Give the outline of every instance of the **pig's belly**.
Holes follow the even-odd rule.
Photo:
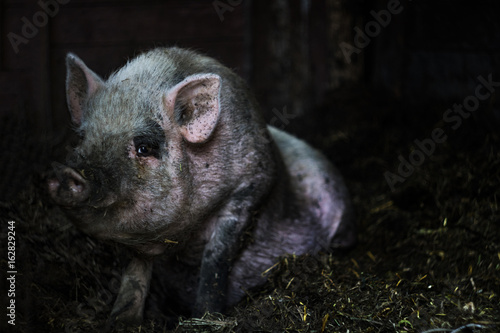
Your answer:
[[[352,216],[350,200],[348,191],[338,170],[319,152],[304,142],[284,132],[270,126],[268,127],[281,152],[291,178],[292,186],[299,201],[308,207],[306,214],[310,214],[313,219],[311,223],[321,230],[326,241],[331,242],[333,247],[350,247],[355,240],[355,230]]]
[[[295,254],[316,253],[321,250],[328,251],[333,248],[344,248],[349,247],[354,243],[356,238],[354,222],[352,216],[349,194],[339,173],[323,155],[302,141],[273,127],[268,127],[281,152],[291,178],[291,187],[297,200],[297,207],[290,207],[284,209],[297,210],[297,216],[281,219],[277,216],[273,216],[273,206],[267,207],[264,211],[271,211],[268,217],[260,220],[254,231],[254,240],[247,248],[243,250],[241,256],[235,261],[231,274],[228,295],[228,303],[233,304],[241,299],[245,291],[266,281],[262,273],[276,262],[277,257],[287,254]]]

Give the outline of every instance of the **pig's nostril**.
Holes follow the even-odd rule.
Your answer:
[[[82,175],[71,168],[66,167],[64,168],[60,168],[57,172],[56,178],[52,178],[48,180],[48,186],[49,192],[53,199],[61,205],[72,206],[79,204],[88,198],[89,194],[89,185]]]
[[[57,189],[60,185],[60,182],[56,179],[53,178],[48,180],[48,187],[51,192],[57,190]]]
[[[73,178],[68,180],[68,186],[71,191],[75,193],[80,193],[84,191],[85,187],[85,185],[77,180]]]
[[[81,197],[80,199],[84,198],[88,188],[86,180],[77,172],[74,170],[69,168],[65,170],[66,176],[67,174],[66,180],[66,184],[65,184],[70,192],[75,196],[75,199]]]

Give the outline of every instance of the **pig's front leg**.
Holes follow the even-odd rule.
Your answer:
[[[153,263],[153,259],[150,257],[145,257],[135,256],[129,264],[126,270],[122,276],[121,285],[109,319],[111,325],[118,321],[130,323],[135,323],[139,324],[142,320],[144,307],[146,298],[149,288],[151,277]]]
[[[229,271],[236,253],[241,243],[241,236],[243,232],[248,224],[250,214],[244,208],[238,207],[231,212],[220,216],[215,229],[211,237],[204,250],[202,260],[200,272],[200,278],[197,292],[195,308],[193,312],[193,317],[200,317],[206,312],[223,312],[226,305],[228,280]],[[242,214],[237,214],[233,212],[246,211]]]

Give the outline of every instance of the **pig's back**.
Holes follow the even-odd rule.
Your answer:
[[[292,185],[300,205],[307,205],[309,214],[313,215],[313,222],[319,224],[320,229],[323,234],[322,241],[328,243],[318,244],[322,247],[329,246],[335,248],[350,247],[355,241],[355,230],[348,191],[338,170],[319,152],[301,140],[269,125],[269,130],[281,153],[290,176]]]

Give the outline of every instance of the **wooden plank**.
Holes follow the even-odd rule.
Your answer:
[[[67,44],[92,43],[98,44],[127,42],[132,43],[155,42],[167,40],[180,40],[187,37],[208,38],[222,38],[241,36],[243,29],[243,20],[235,11],[221,23],[212,5],[205,3],[188,7],[173,7],[167,3],[155,3],[151,5],[140,4],[103,7],[64,7],[59,14],[54,17],[52,32],[52,40],[54,44]]]
[[[5,70],[12,72],[19,71],[25,71],[30,77],[29,84],[24,83],[19,88],[19,95],[29,115],[28,114],[29,124],[33,129],[32,135],[37,131],[41,133],[50,130],[51,123],[49,109],[50,111],[50,99],[49,36],[48,34],[50,21],[47,15],[45,21],[39,27],[27,18],[39,9],[34,2],[24,8],[5,8],[5,24],[6,34],[13,33],[19,36],[19,38],[26,38],[26,43],[12,45],[6,35],[4,42],[5,48],[2,50]],[[36,28],[31,30],[22,27],[26,24],[26,19]]]
[[[25,69],[33,67],[33,63],[34,54],[30,52],[33,42],[40,38],[39,30],[42,30],[38,28],[36,33],[31,34],[31,30],[26,29],[30,34],[24,37],[23,32],[23,28],[24,24],[21,18],[26,17],[26,13],[30,13],[34,11],[30,8],[5,8],[3,20],[5,29],[5,33],[0,37],[3,39],[2,44],[4,47],[2,51],[3,55],[3,65],[6,70]],[[8,36],[11,32],[20,38],[25,39],[27,43],[21,42],[23,43],[10,42]],[[47,29],[46,27],[41,29]]]
[[[99,6],[118,6],[124,4],[132,4],[143,3],[148,5],[152,5],[156,3],[163,3],[167,2],[173,6],[179,6],[186,7],[195,6],[204,1],[194,0],[167,0],[169,1],[161,0],[63,0],[57,0],[61,6],[72,6],[77,7],[88,6],[92,7]],[[3,0],[5,7],[13,8],[14,7],[25,7],[28,5],[32,5],[34,1],[32,0]],[[211,4],[214,1],[206,1]],[[42,0],[47,2],[52,0]]]
[[[7,41],[5,36],[6,36],[5,28],[4,24],[0,24],[0,52],[0,71],[3,69],[4,65],[4,50],[6,46]],[[3,0],[0,0],[0,22],[4,22],[5,21],[4,12],[4,5]]]
[[[22,104],[21,94],[22,90],[21,86],[25,86],[28,81],[26,78],[26,74],[20,71],[12,72],[0,72],[0,116],[12,116],[19,111]]]
[[[65,72],[65,56],[69,51],[74,52],[99,74],[105,77],[125,63],[127,59],[142,51],[158,46],[170,46],[174,45],[195,49],[215,58],[241,74],[246,60],[244,38],[244,6],[236,6],[233,11],[226,12],[222,22],[217,14],[211,1],[177,0],[169,1],[151,0],[147,1],[129,0],[113,1],[73,0],[59,7],[56,14],[43,27],[37,27],[37,33],[29,37],[27,44],[20,44],[17,54],[5,35],[10,31],[23,37],[23,19],[33,23],[33,16],[42,11],[37,1],[12,1],[6,0],[3,6],[2,26],[3,30],[2,68],[11,72],[20,71],[25,72],[29,79],[18,82],[19,88],[16,96],[6,96],[6,98],[23,101],[29,113],[29,119],[43,131],[58,130],[68,128],[69,120],[67,113],[64,88]]]

